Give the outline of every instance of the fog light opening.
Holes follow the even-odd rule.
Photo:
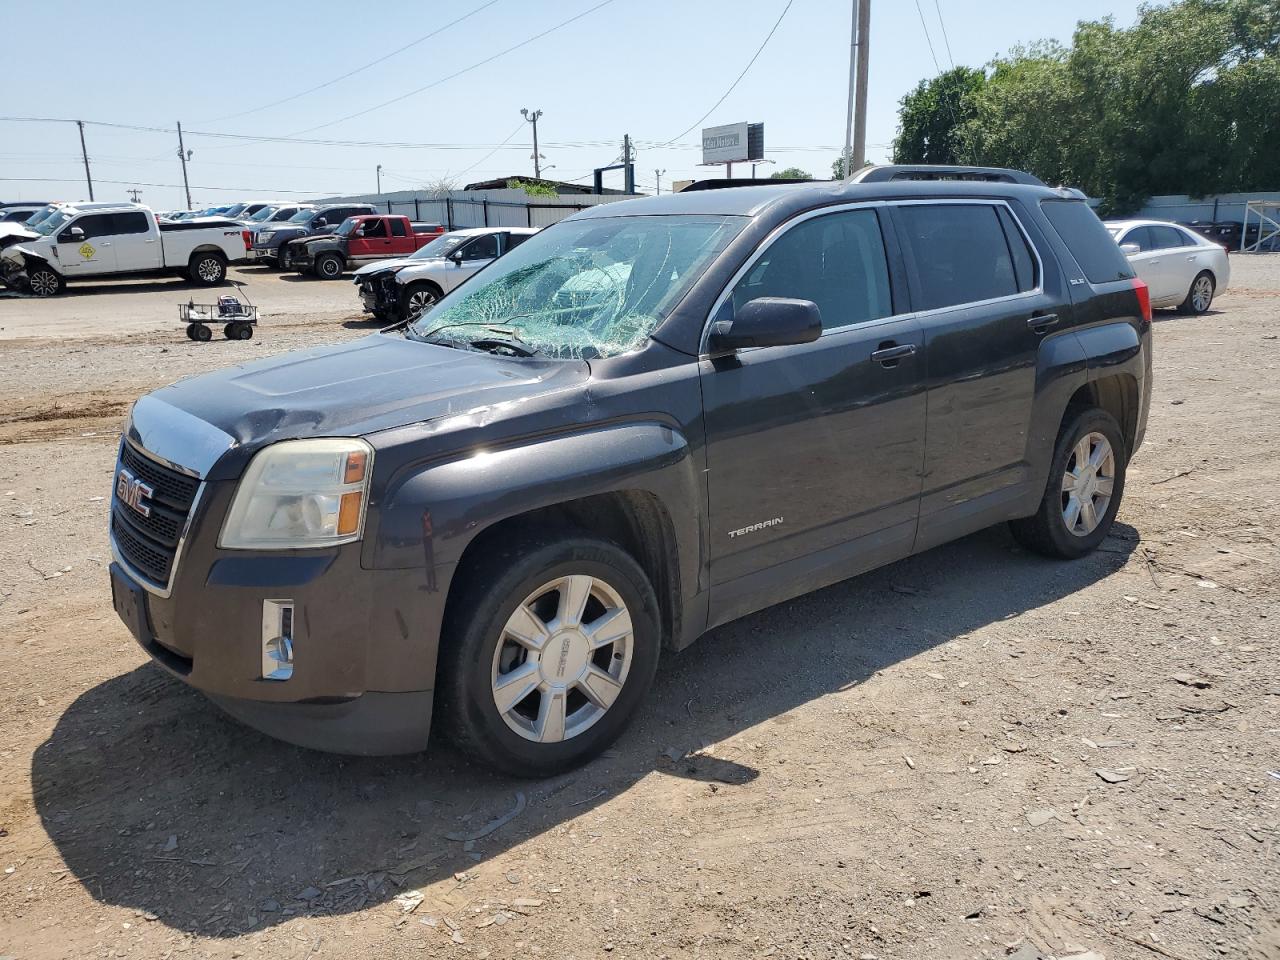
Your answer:
[[[290,679],[293,672],[293,634],[294,604],[292,600],[265,600],[263,604],[262,625],[262,679],[282,681]]]

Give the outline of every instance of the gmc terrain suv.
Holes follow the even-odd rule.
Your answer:
[[[306,747],[372,754],[422,750],[432,725],[479,759],[516,774],[542,776],[588,760],[618,736],[644,700],[662,651],[680,650],[713,626],[1006,520],[1020,542],[1051,557],[1080,558],[1106,538],[1121,502],[1127,462],[1142,442],[1151,388],[1151,324],[1146,288],[1080,195],[1011,171],[876,167],[845,183],[784,184],[689,192],[591,207],[531,237],[401,329],[231,367],[161,389],[136,401],[119,450],[110,521],[114,608],[156,662],[252,726]]]

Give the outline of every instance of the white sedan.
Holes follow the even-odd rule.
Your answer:
[[[1148,285],[1152,308],[1176,307],[1183,313],[1202,314],[1207,312],[1216,294],[1226,289],[1231,274],[1227,251],[1221,246],[1194,232],[1174,223],[1152,220],[1107,221],[1106,226],[1132,264],[1139,278]]]

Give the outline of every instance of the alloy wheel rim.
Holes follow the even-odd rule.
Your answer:
[[[220,279],[220,270],[218,262],[213,259],[206,259],[201,261],[198,270],[201,279],[207,282],[213,282]]]
[[[56,280],[51,274],[42,271],[35,274],[31,279],[31,289],[39,296],[48,296],[53,294],[56,290],[57,285]]]
[[[629,610],[617,591],[605,581],[585,574],[574,574],[548,582],[530,593],[513,611],[502,630],[492,662],[492,702],[509,728],[525,739],[542,743],[562,742],[582,734],[602,718],[621,694],[634,657],[634,630]]]
[[[341,274],[341,269],[333,259],[326,259],[322,264],[321,269],[325,276],[331,278],[336,277]]]
[[[1201,311],[1207,310],[1210,304],[1212,295],[1212,282],[1206,277],[1200,277],[1195,283],[1193,290],[1192,303],[1196,310]]]
[[[428,308],[435,303],[437,298],[433,294],[428,291],[417,291],[410,298],[410,311],[412,316],[417,317]]]
[[[1102,433],[1092,432],[1080,439],[1072,450],[1061,484],[1062,517],[1067,528],[1074,536],[1084,537],[1094,533],[1107,513],[1114,491],[1115,473],[1115,454],[1109,441]]]

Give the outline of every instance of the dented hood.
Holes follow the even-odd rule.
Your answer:
[[[578,386],[590,376],[587,362],[512,358],[408,340],[399,334],[378,334],[352,342],[288,353],[190,378],[148,395],[203,420],[229,436],[236,445],[257,446],[278,440],[324,436],[359,436],[399,426],[476,411]]]

